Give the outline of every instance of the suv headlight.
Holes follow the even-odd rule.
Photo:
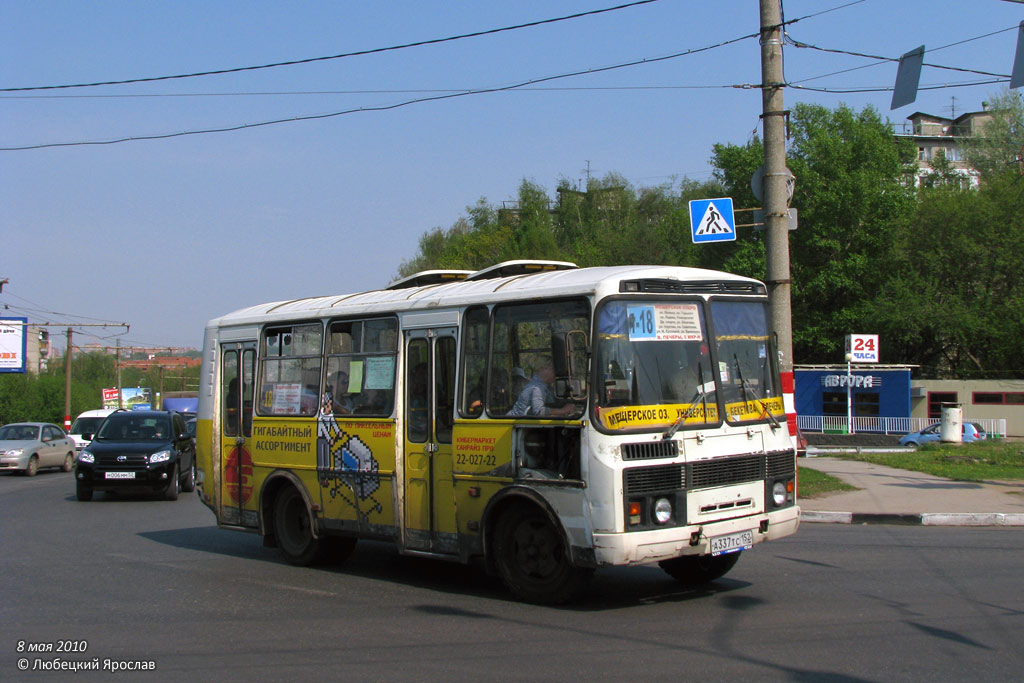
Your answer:
[[[151,464],[169,461],[172,455],[170,450],[163,450],[153,454],[149,456],[149,461]]]
[[[94,454],[87,450],[83,450],[79,455],[79,461],[85,463],[92,464],[95,460]]]

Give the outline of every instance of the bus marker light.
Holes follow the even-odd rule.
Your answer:
[[[628,503],[629,519],[630,524],[640,524],[641,520],[641,503],[638,501],[631,501]]]

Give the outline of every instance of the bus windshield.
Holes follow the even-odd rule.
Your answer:
[[[680,420],[686,425],[718,423],[716,390],[708,341],[704,310],[700,301],[664,302],[616,300],[605,305],[599,315],[596,349],[596,356],[603,379],[596,401],[599,419],[608,428],[666,427]],[[643,411],[623,410],[619,407],[648,407]]]
[[[606,304],[599,313],[595,355],[603,380],[595,400],[599,422],[609,429],[625,429],[705,426],[719,422],[719,397],[724,402],[724,419],[729,422],[774,421],[784,413],[770,353],[764,302],[713,301],[710,306],[713,337],[709,336],[704,304],[699,301],[662,302],[618,300]]]
[[[727,421],[736,422],[767,419],[775,423],[784,413],[781,393],[776,383],[774,365],[768,331],[766,304],[759,302],[727,301],[711,301],[711,307],[719,372]]]

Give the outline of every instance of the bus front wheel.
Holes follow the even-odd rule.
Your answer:
[[[528,602],[542,604],[561,604],[574,598],[585,584],[592,571],[572,566],[562,536],[548,517],[538,510],[519,508],[502,516],[495,530],[495,560],[498,571],[504,583],[516,596]]]
[[[716,556],[683,556],[659,562],[659,566],[672,577],[683,584],[692,585],[698,585],[708,583],[722,577],[731,570],[738,560],[742,551]]]
[[[320,549],[318,539],[313,536],[311,517],[301,494],[293,487],[289,486],[278,495],[274,507],[274,528],[277,544],[287,562],[294,565],[305,566],[312,564],[318,557]]]

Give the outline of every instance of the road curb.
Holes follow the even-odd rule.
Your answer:
[[[926,525],[931,526],[982,526],[986,527],[997,526],[1024,527],[1024,514],[1018,513],[926,513],[906,514],[858,513],[834,511],[810,511],[802,510],[801,521],[811,523],[854,524]]]

